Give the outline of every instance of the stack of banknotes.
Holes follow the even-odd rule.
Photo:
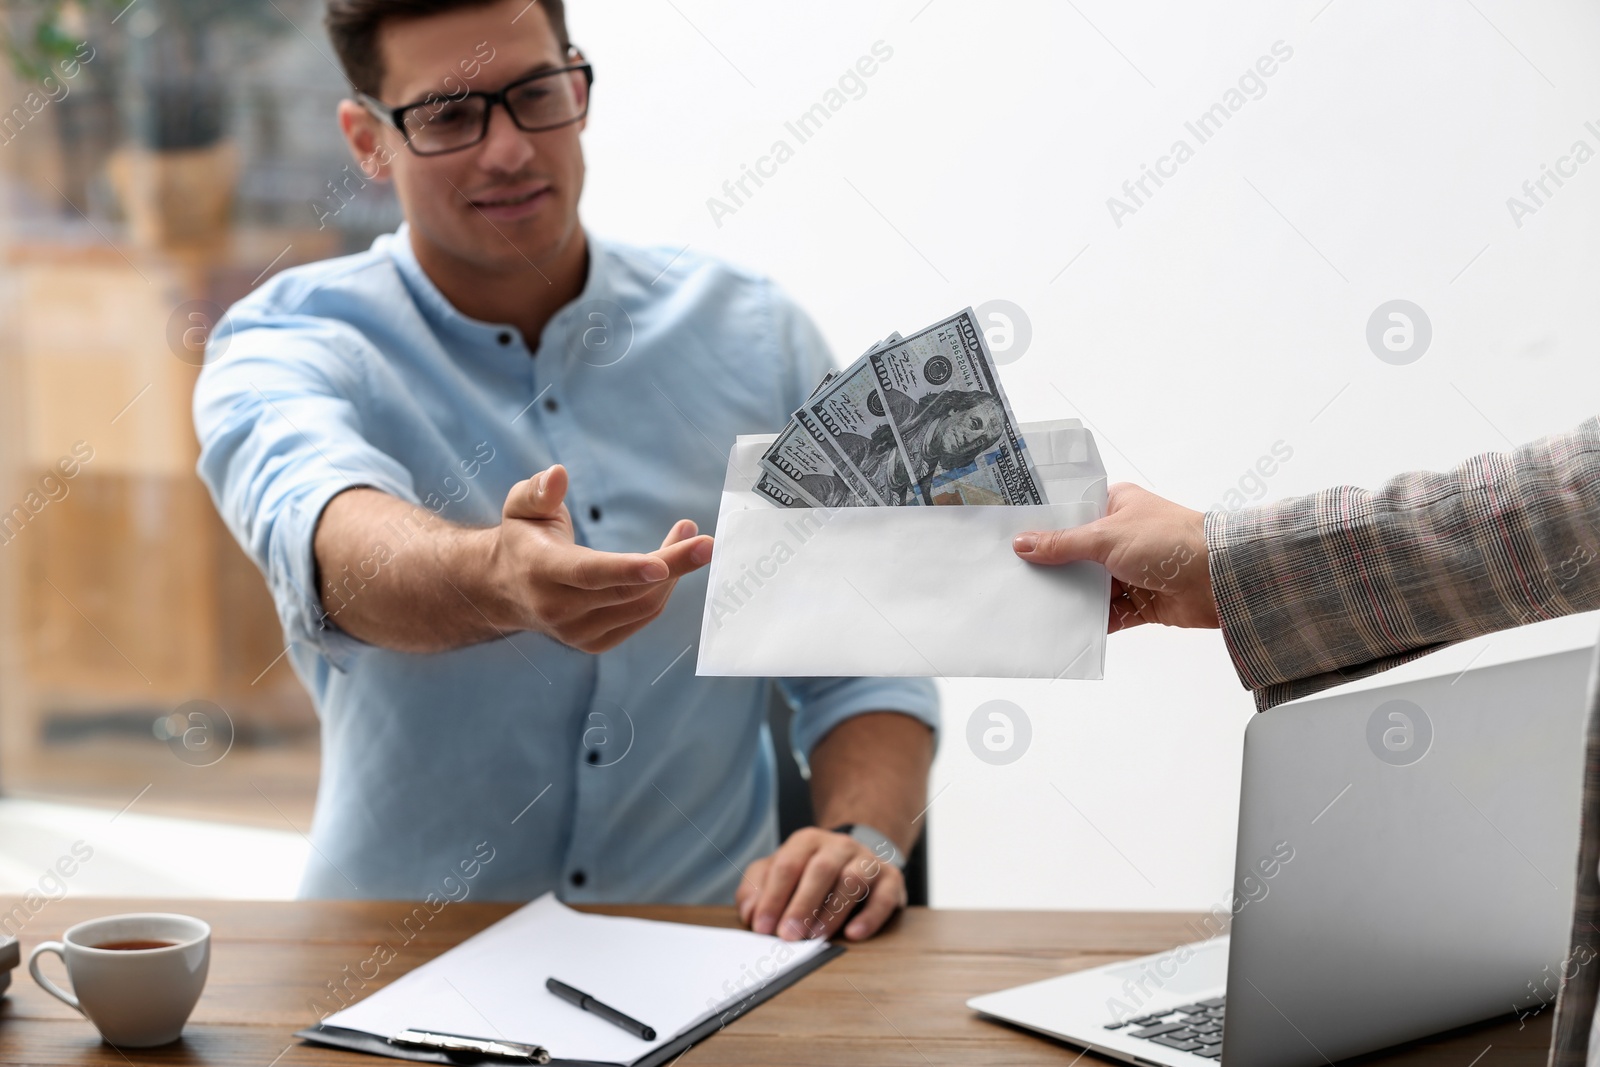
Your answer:
[[[1045,503],[1036,471],[972,308],[905,338],[896,333],[875,345],[845,370],[828,374],[763,456],[756,491],[782,508],[962,505],[1017,505]]]

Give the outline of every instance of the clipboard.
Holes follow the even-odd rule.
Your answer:
[[[550,1067],[661,1067],[816,970],[847,952],[844,945],[833,944],[802,964],[775,978],[731,1007],[630,1064],[620,1064],[586,1060],[550,1059]],[[318,1025],[293,1034],[307,1043],[416,1062],[452,1065],[495,1064],[527,1062],[500,1058],[395,1046],[374,1035],[360,1031]]]
[[[845,951],[843,946],[819,941],[791,942],[742,930],[578,913],[548,894],[294,1036],[308,1043],[423,1063],[460,1064],[555,1064],[561,1067],[660,1067]],[[645,1041],[547,991],[548,978],[571,981],[617,1009],[661,1030],[663,1039]]]

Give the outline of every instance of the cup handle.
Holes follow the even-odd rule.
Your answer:
[[[49,941],[37,946],[29,956],[28,969],[33,978],[44,990],[81,1014],[83,1010],[77,997],[62,989],[42,974],[39,965],[39,958],[46,953],[55,953],[65,964],[64,947],[61,942]]]

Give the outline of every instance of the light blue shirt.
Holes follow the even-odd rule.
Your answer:
[[[833,362],[807,316],[766,280],[698,256],[590,242],[590,268],[583,296],[554,315],[532,353],[515,327],[469,319],[454,308],[420,268],[404,227],[364,253],[285,271],[235,306],[215,336],[193,400],[202,476],[231,531],[265,573],[298,671],[321,715],[322,769],[302,896],[419,899],[457,895],[469,868],[473,898],[528,900],[550,890],[578,902],[729,902],[745,865],[776,847],[774,756],[765,723],[769,680],[694,675],[706,571],[681,580],[662,617],[614,650],[591,656],[532,632],[435,655],[406,654],[368,645],[347,635],[321,610],[312,545],[318,515],[333,496],[352,486],[371,486],[464,525],[494,526],[511,485],[559,461],[572,475],[567,501],[580,543],[602,551],[652,551],[680,517],[714,533],[727,456],[736,434],[777,431]],[[931,684],[908,680],[798,679],[779,682],[795,710],[792,744],[803,755],[842,720],[869,710],[902,710],[936,726],[938,704]],[[347,600],[386,576],[388,554],[411,534],[392,527],[356,569],[336,577]]]

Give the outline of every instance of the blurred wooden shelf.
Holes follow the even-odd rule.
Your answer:
[[[317,774],[316,720],[308,698],[289,666],[276,613],[261,576],[220,520],[194,470],[198,452],[189,409],[199,361],[180,341],[195,300],[224,309],[277,270],[337,253],[335,234],[255,228],[232,231],[210,245],[158,251],[125,243],[23,240],[0,246],[9,299],[7,335],[0,346],[0,556],[5,604],[0,616],[0,789],[57,799],[127,798],[132,779],[161,783],[143,809],[282,827],[284,821],[237,772],[257,771],[282,786],[279,803],[296,824],[308,821]],[[297,744],[230,755],[227,768],[203,780],[154,739],[46,744],[45,723],[83,715],[87,724],[118,712],[155,718],[193,699],[216,703],[246,732],[297,736]],[[65,458],[77,473],[68,479],[57,466]]]

